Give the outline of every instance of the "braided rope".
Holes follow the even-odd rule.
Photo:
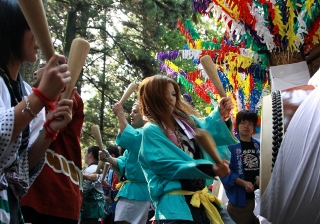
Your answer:
[[[272,168],[271,172],[273,171],[274,165],[276,161],[280,146],[282,142],[283,136],[283,121],[282,117],[283,117],[281,93],[278,89],[277,91],[272,92],[272,118],[273,124],[272,128],[273,132],[272,143]]]
[[[54,172],[58,173],[62,173],[70,178],[71,181],[75,184],[79,186],[80,190],[82,190],[82,180],[83,182],[82,175],[82,171],[75,165],[73,161],[68,160],[63,156],[57,153],[50,149],[47,149],[47,150],[45,158],[45,162],[48,166],[52,168]]]

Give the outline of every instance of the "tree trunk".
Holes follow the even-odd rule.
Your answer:
[[[77,14],[76,10],[70,10],[68,13],[67,25],[66,30],[66,37],[64,49],[64,54],[68,56],[69,56],[70,48],[71,48],[71,44],[76,35],[76,18]]]

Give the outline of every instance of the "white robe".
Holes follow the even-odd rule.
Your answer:
[[[274,224],[298,224],[305,223],[307,224],[320,223],[320,214],[319,210],[320,204],[320,115],[320,87],[317,87],[302,103],[299,107],[291,120],[281,145],[271,178],[266,190],[261,199],[261,208],[260,215],[264,217]]]
[[[6,168],[10,167],[16,159],[18,155],[18,150],[21,143],[22,133],[15,139],[11,141],[15,119],[14,112],[14,107],[11,107],[11,100],[10,95],[2,77],[0,77],[0,174],[2,174]],[[33,182],[40,172],[45,162],[44,157],[39,161],[39,168],[33,175],[29,177],[29,171],[28,152],[29,148],[36,139],[42,127],[45,120],[45,113],[44,109],[29,123],[30,129],[30,135],[28,148],[20,155],[19,166],[19,178],[21,179],[30,186]],[[10,223],[10,213],[8,212],[8,208],[4,209],[3,210],[3,206],[7,206],[8,201],[7,190],[0,190],[0,223]],[[32,90],[30,86],[26,83],[24,83],[27,93],[30,94]]]

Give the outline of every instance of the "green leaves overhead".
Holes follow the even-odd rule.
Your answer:
[[[77,83],[78,91],[85,99],[85,121],[84,128],[85,136],[83,140],[84,147],[95,143],[90,136],[90,127],[94,124],[99,124],[102,135],[104,141],[113,141],[117,132],[117,121],[111,109],[114,99],[120,99],[122,94],[129,83],[134,82],[138,83],[145,77],[158,73],[159,69],[154,57],[158,51],[169,49],[181,49],[186,41],[179,33],[176,26],[178,18],[182,19],[191,18],[193,13],[192,2],[188,0],[92,0],[71,0],[67,1],[61,0],[48,0],[44,2],[54,47],[56,52],[68,56],[72,40],[76,37],[84,38],[90,43],[91,49]],[[122,106],[129,115],[135,96],[133,96]]]

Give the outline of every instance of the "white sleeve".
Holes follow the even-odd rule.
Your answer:
[[[320,196],[320,183],[319,179],[320,175],[320,133],[319,129],[320,125],[320,86],[309,94],[307,98],[301,103],[290,122],[282,142],[272,174],[270,181],[264,193],[261,198],[261,203],[260,214],[274,224],[289,223],[320,223],[319,209],[320,205],[319,194]]]

